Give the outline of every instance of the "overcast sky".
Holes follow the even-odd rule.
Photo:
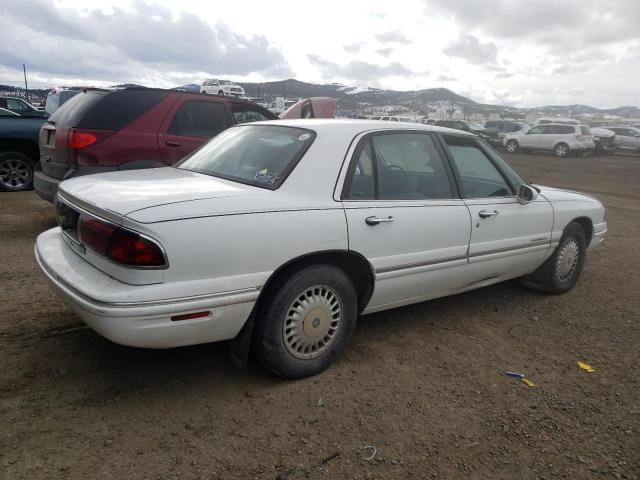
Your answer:
[[[445,87],[481,102],[525,106],[580,103],[599,107],[640,106],[640,0],[328,0],[305,2],[300,0],[214,1],[180,0],[102,0],[91,6],[84,0],[0,0],[0,83],[19,84],[22,78],[22,64],[26,62],[31,83],[36,86],[129,83],[166,87],[201,82],[207,76],[253,81],[293,78],[313,82],[331,82],[405,90]]]

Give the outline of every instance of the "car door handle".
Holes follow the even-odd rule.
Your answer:
[[[499,212],[495,210],[491,211],[483,210],[479,212],[479,216],[482,218],[486,218],[499,215]]]
[[[394,217],[390,216],[386,218],[380,218],[373,216],[365,218],[365,222],[367,225],[374,226],[380,223],[385,223],[394,222]]]
[[[177,147],[181,146],[181,143],[176,141],[167,140],[166,142],[165,140],[165,145],[170,146]]]

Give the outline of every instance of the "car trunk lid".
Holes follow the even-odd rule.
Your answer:
[[[76,177],[61,183],[59,190],[60,194],[72,203],[93,213],[107,217],[120,217],[158,206],[218,198],[234,198],[265,192],[262,189],[182,169],[167,167],[163,168],[114,172]]]

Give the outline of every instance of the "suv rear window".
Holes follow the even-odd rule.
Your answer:
[[[292,171],[314,141],[316,135],[314,131],[298,128],[270,125],[243,125],[226,130],[176,165],[176,167],[259,187],[274,190],[278,188]]]
[[[132,122],[158,103],[167,96],[170,92],[158,90],[131,90],[108,91],[92,90],[76,95],[54,112],[49,120],[57,126],[91,129],[120,130]]]
[[[589,136],[591,135],[591,131],[589,127],[585,126],[581,126],[580,128],[582,135]]]

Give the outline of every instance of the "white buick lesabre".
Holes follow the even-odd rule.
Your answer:
[[[519,277],[524,285],[553,294],[571,290],[580,275],[587,250],[601,243],[606,232],[605,211],[599,200],[578,193],[528,184],[494,151],[473,134],[425,125],[351,120],[291,120],[239,125],[224,132],[172,168],[118,172],[85,176],[63,182],[56,200],[59,226],[38,236],[35,253],[40,266],[60,298],[95,331],[116,343],[138,347],[167,348],[243,337],[262,364],[281,376],[302,377],[318,373],[334,362],[351,337],[357,316],[448,295]]]

